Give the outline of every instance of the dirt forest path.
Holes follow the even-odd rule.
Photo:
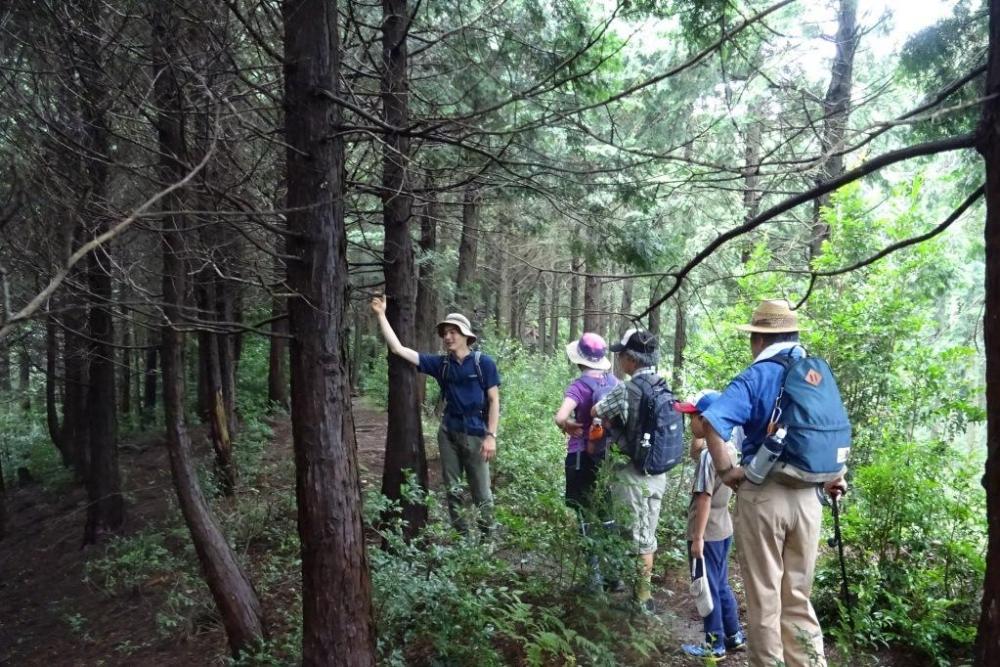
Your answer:
[[[159,634],[156,614],[165,602],[168,582],[146,580],[125,591],[104,591],[95,577],[87,578],[86,561],[104,551],[80,548],[85,514],[85,492],[77,486],[54,490],[33,481],[8,490],[8,536],[0,542],[0,665],[7,667],[166,665],[184,666],[225,664],[225,637],[214,618],[196,619],[193,630],[181,636]],[[147,432],[121,442],[120,460],[127,507],[126,535],[177,522],[177,510],[163,440],[159,433]],[[654,623],[673,636],[676,643],[698,641],[702,631],[682,573],[665,573],[658,567],[657,600],[663,612]],[[355,401],[354,411],[362,485],[377,488],[381,480],[386,414],[363,401]],[[286,416],[272,421],[273,437],[265,456],[272,459],[291,458],[291,428]],[[441,484],[436,446],[427,438],[432,487]],[[678,654],[665,657],[664,665],[699,664]],[[194,428],[191,435],[205,456],[203,429]],[[743,654],[736,654],[725,663],[733,667],[746,665]],[[281,480],[282,484],[294,484],[294,480]]]

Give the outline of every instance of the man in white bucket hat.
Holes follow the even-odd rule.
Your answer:
[[[737,376],[717,399],[702,412],[704,432],[717,475],[737,492],[734,531],[747,601],[747,645],[751,667],[770,667],[777,663],[792,667],[825,667],[822,631],[810,600],[821,525],[821,503],[814,485],[789,485],[775,477],[766,479],[760,484],[743,483],[745,469],[734,466],[724,444],[739,425],[746,434],[740,449],[745,466],[758,452],[768,435],[768,426],[783,381],[784,367],[777,363],[758,363],[780,355],[802,358],[807,354],[800,342],[798,317],[785,300],[764,300],[753,313],[750,324],[736,327],[750,334],[750,347],[754,363]],[[847,487],[842,477],[823,484],[832,497],[839,496]]]
[[[391,352],[417,366],[419,371],[438,380],[445,403],[444,415],[437,435],[444,483],[446,487],[450,517],[455,528],[464,533],[467,529],[461,512],[463,476],[467,479],[473,500],[477,508],[480,531],[489,535],[493,525],[493,499],[491,490],[489,463],[495,456],[500,407],[499,391],[500,377],[494,359],[470,348],[477,338],[468,319],[460,313],[449,313],[436,327],[446,351],[445,355],[420,353],[401,344],[385,315],[386,304],[384,297],[374,297],[371,302],[372,309],[377,315],[381,331]]]

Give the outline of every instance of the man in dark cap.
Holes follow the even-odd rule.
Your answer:
[[[654,383],[660,380],[656,372],[658,357],[657,338],[647,330],[629,329],[618,343],[612,344],[609,349],[617,354],[620,369],[630,377],[629,381],[618,385],[592,408],[592,413],[614,428],[619,434],[619,445],[627,443],[626,447],[641,446],[640,404],[644,393],[638,382],[651,379]],[[630,463],[617,465],[614,471],[615,495],[631,514],[631,532],[633,553],[639,558],[639,579],[634,591],[635,601],[642,613],[654,614],[651,586],[651,576],[657,544],[656,534],[662,500],[666,486],[666,473],[646,474]]]

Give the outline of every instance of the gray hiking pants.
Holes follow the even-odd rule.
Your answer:
[[[493,499],[490,484],[489,464],[481,458],[482,437],[446,430],[442,425],[437,434],[444,485],[447,491],[448,508],[453,526],[462,533],[468,532],[462,509],[464,495],[462,490],[463,478],[467,478],[473,501],[478,514],[477,521],[481,531],[486,534],[491,531],[493,524]]]

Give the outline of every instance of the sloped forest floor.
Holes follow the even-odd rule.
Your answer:
[[[122,442],[120,459],[127,510],[126,535],[163,534],[163,541],[151,540],[148,549],[118,555],[114,581],[99,565],[112,549],[104,546],[80,548],[85,515],[85,493],[78,485],[51,489],[32,481],[8,490],[9,534],[0,544],[0,665],[20,666],[84,665],[226,665],[226,641],[202,582],[179,574],[174,554],[192,551],[176,505],[164,442],[158,434],[147,433]],[[702,626],[687,591],[687,575],[683,572],[666,572],[658,565],[654,585],[661,614],[645,622],[666,652],[640,660],[645,665],[700,665],[682,655],[678,648],[681,642],[698,642]],[[287,503],[272,505],[266,499],[280,490],[285,498],[294,497],[290,423],[285,416],[271,421],[272,437],[262,446],[258,478],[246,481],[241,492],[262,498],[254,530],[263,531],[284,521],[285,535],[294,535],[295,508]],[[270,577],[262,601],[272,629],[288,630],[298,607],[299,571],[270,571],[253,535],[246,536],[247,522],[237,524],[253,578]],[[380,481],[384,443],[385,414],[359,401],[354,407],[363,485],[377,487]],[[440,486],[439,464],[434,446],[428,442],[432,486]],[[191,436],[205,461],[209,455],[204,429],[194,429]],[[745,667],[745,652],[729,655],[725,665]],[[741,590],[736,560],[732,563],[735,588]],[[286,538],[288,552],[293,553],[298,545]],[[228,521],[224,504],[219,512],[224,525]],[[126,576],[132,567],[137,576]],[[171,614],[181,607],[185,614]]]

